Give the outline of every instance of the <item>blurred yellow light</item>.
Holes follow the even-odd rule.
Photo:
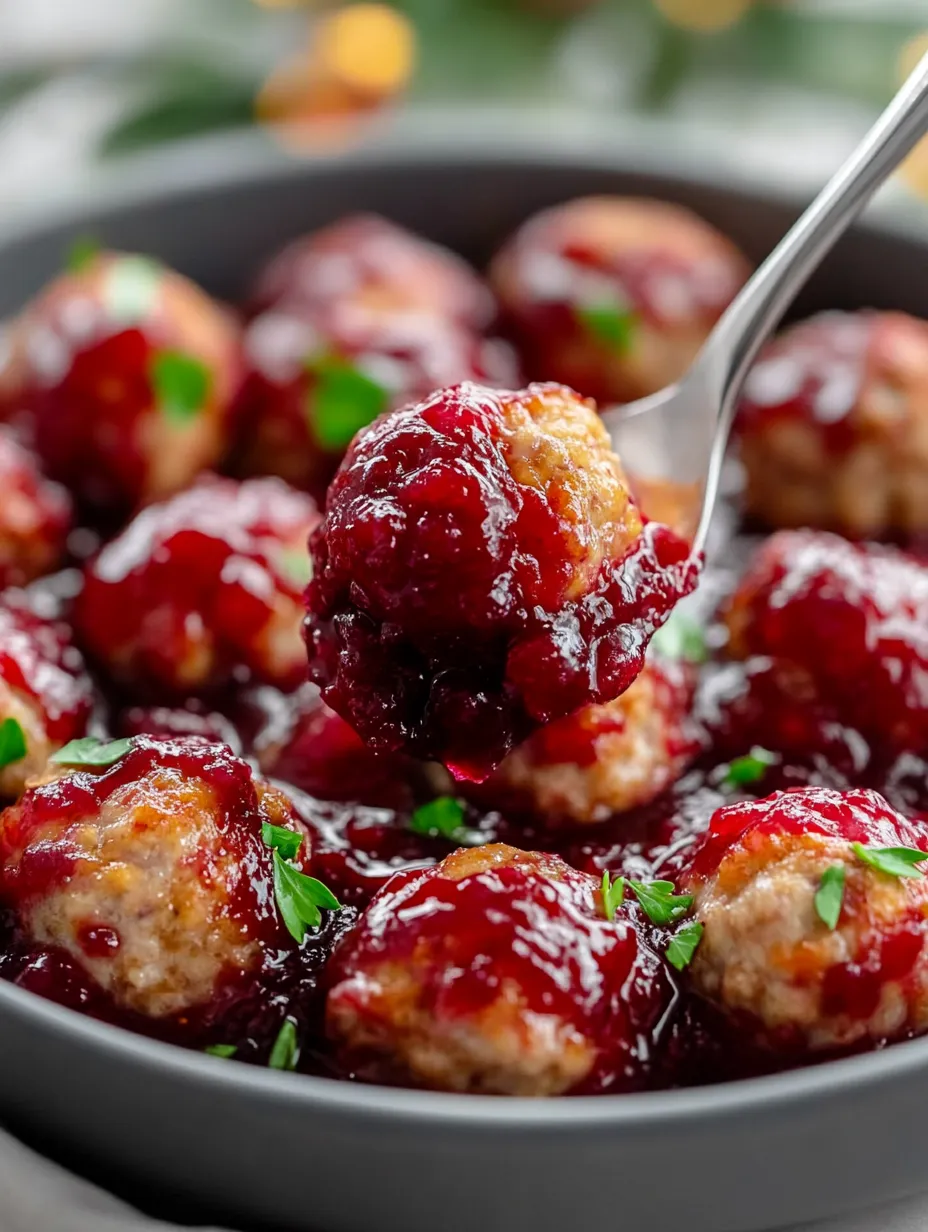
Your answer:
[[[742,18],[752,6],[754,0],[652,0],[656,7],[667,20],[684,28],[696,31],[718,31],[730,26]]]
[[[898,79],[900,85],[914,70],[920,61],[928,52],[928,31],[911,39],[903,46],[899,59]]]
[[[899,173],[904,182],[919,196],[928,198],[928,137],[917,146],[901,166]],[[913,38],[904,45],[899,57],[898,76],[900,84],[911,74],[924,55],[928,54],[928,31]]]
[[[328,16],[320,22],[314,42],[314,49],[327,74],[351,88],[366,94],[393,95],[407,83],[414,65],[416,50],[416,34],[409,20],[397,11],[384,4],[357,3]]]

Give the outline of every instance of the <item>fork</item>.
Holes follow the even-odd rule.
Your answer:
[[[697,524],[692,550],[695,556],[703,554],[719,491],[725,454],[741,390],[755,358],[804,284],[882,184],[928,130],[928,58],[926,54],[872,129],[738,294],[718,322],[691,367],[679,382],[641,400],[603,412],[603,420],[628,473],[639,488],[647,512],[647,492],[670,494],[683,521]]]

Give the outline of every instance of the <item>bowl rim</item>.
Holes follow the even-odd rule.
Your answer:
[[[0,219],[0,249],[63,226],[142,204],[166,203],[253,181],[297,180],[336,170],[440,164],[525,165],[554,164],[651,175],[668,183],[697,184],[800,209],[817,186],[805,175],[786,186],[778,175],[765,175],[716,141],[694,141],[660,119],[596,122],[585,113],[565,116],[550,129],[512,109],[432,109],[409,112],[376,140],[347,151],[294,158],[261,133],[249,132],[183,142],[164,150],[119,160],[117,165],[70,185],[47,201]],[[92,1018],[0,979],[0,1014],[40,1026],[48,1035],[209,1092],[219,1090],[333,1114],[361,1114],[396,1127],[428,1124],[468,1131],[520,1129],[545,1134],[582,1129],[640,1130],[673,1124],[679,1128],[736,1117],[761,1104],[771,1110],[883,1085],[928,1070],[928,1035],[870,1052],[769,1075],[685,1089],[547,1099],[447,1093],[358,1083],[323,1076],[283,1073],[196,1053]],[[928,244],[925,207],[885,197],[877,202],[854,231],[899,236]]]

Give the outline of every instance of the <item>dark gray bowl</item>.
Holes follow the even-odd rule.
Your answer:
[[[928,1099],[928,1039],[786,1075],[684,1092],[537,1102],[397,1091],[266,1072],[164,1046],[88,1020],[7,985],[0,985],[0,1113],[35,1139],[163,1195],[194,1201],[215,1220],[327,1232],[545,1232],[597,1228],[746,1232],[828,1215],[928,1189],[923,1133]],[[645,134],[617,149],[575,142],[450,138],[446,131],[413,144],[400,138],[342,160],[293,165],[254,142],[154,162],[0,234],[0,317],[14,309],[56,269],[69,236],[91,230],[115,246],[155,252],[224,295],[240,292],[259,260],[291,236],[351,209],[377,209],[482,261],[510,229],[533,210],[581,193],[612,191],[654,194],[688,203],[760,258],[783,232],[802,202],[740,180],[732,168],[696,169],[681,156],[670,159]],[[860,229],[843,243],[809,291],[801,308],[875,305],[928,313],[928,246],[912,228],[882,225]]]

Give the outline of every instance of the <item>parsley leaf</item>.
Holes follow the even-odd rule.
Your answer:
[[[698,664],[704,663],[709,658],[704,629],[695,621],[686,615],[674,611],[665,624],[658,629],[652,637],[651,644],[658,653],[667,659]]]
[[[624,900],[625,886],[625,879],[621,876],[612,881],[607,870],[603,875],[601,891],[604,910],[608,920],[613,922],[617,910]]]
[[[280,852],[284,859],[293,860],[298,854],[303,842],[302,835],[285,827],[281,827],[265,822],[262,826],[262,839],[267,846]]]
[[[629,881],[629,885],[646,915],[655,925],[665,925],[673,922],[685,914],[693,903],[693,895],[675,895],[673,882],[666,881],[656,881],[648,883]]]
[[[307,393],[306,411],[311,431],[322,448],[331,452],[341,452],[349,445],[355,434],[388,408],[391,394],[389,390],[348,362],[334,356],[312,358],[307,364],[308,371],[316,378]]]
[[[576,306],[575,317],[589,334],[618,354],[625,355],[629,353],[633,345],[638,321],[635,312],[618,304],[600,303]]]
[[[306,587],[313,578],[313,561],[308,549],[289,548],[281,550],[277,555],[277,567],[286,580],[302,589]]]
[[[203,362],[193,356],[175,350],[165,350],[154,353],[151,361],[150,377],[158,409],[165,417],[180,426],[187,424],[203,410],[208,400],[212,382],[210,371]]]
[[[867,847],[859,842],[853,842],[851,848],[863,863],[887,875],[902,878],[920,878],[925,876],[925,872],[912,866],[928,859],[928,852],[906,847],[878,848]]]
[[[287,1017],[283,1023],[271,1051],[268,1063],[269,1068],[285,1071],[293,1071],[296,1067],[300,1053],[296,1024],[292,1018]]]
[[[220,1044],[207,1045],[204,1051],[211,1056],[222,1058],[231,1058],[237,1053],[237,1045],[224,1044]]]
[[[66,260],[66,267],[69,272],[75,274],[80,274],[87,270],[94,262],[101,252],[101,244],[94,236],[77,236],[71,244],[68,250]]]
[[[693,921],[682,928],[669,942],[666,952],[667,959],[676,970],[682,971],[689,965],[700,942],[704,931],[704,926],[701,922]]]
[[[141,256],[125,256],[115,259],[107,274],[103,292],[104,303],[111,317],[123,324],[137,323],[149,315],[154,306],[158,289],[162,276],[162,269],[153,259]]]
[[[435,799],[417,808],[411,815],[408,822],[408,829],[415,833],[428,837],[445,839],[463,846],[479,846],[485,842],[485,836],[479,831],[470,829],[464,825],[465,809],[461,801],[449,796],[443,796]]]
[[[842,906],[846,879],[846,870],[844,865],[838,864],[827,868],[822,876],[819,887],[814,896],[814,905],[817,915],[830,930],[834,930],[837,926]]]
[[[308,929],[319,927],[322,921],[321,909],[338,910],[341,904],[322,882],[303,873],[281,855],[275,847],[272,858],[275,895],[277,905],[284,923],[293,938],[301,944]]]
[[[0,769],[22,760],[27,754],[27,745],[22,725],[14,718],[10,717],[3,720],[0,724]]]
[[[762,780],[768,768],[777,763],[779,759],[778,755],[760,746],[754,746],[749,754],[735,759],[728,766],[722,782],[723,786],[747,786],[758,782]]]
[[[60,749],[49,758],[51,762],[68,766],[78,766],[82,765],[104,767],[112,765],[128,753],[132,747],[132,740],[127,738],[109,742],[105,742],[93,737],[86,737],[71,741]]]

